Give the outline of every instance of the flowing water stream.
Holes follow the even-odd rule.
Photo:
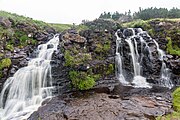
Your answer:
[[[159,84],[165,87],[172,88],[173,86],[173,85],[170,79],[170,73],[168,68],[167,68],[165,63],[163,59],[165,55],[164,53],[159,47],[158,43],[148,35],[146,31],[144,31],[140,28],[137,29],[136,34],[135,31],[133,28],[128,28],[123,31],[121,37],[118,36],[118,32],[120,32],[120,30],[118,30],[115,34],[117,39],[116,40],[116,75],[120,82],[125,85],[133,85],[134,87],[147,88],[151,88],[151,86],[147,81],[146,83],[146,79],[141,73],[141,72],[143,69],[143,67],[141,65],[142,60],[144,56],[143,52],[142,51],[146,49],[148,49],[147,50],[149,54],[149,59],[153,58],[152,57],[151,52],[149,49],[149,47],[146,42],[140,34],[145,34],[149,37],[151,41],[153,41],[156,46],[159,56],[159,58],[162,62],[161,73],[160,77],[161,79]],[[129,54],[132,62],[129,64],[132,64],[133,68],[133,79],[131,80],[127,80],[127,78],[125,78],[123,67],[124,63],[122,61],[123,57],[122,53],[123,49],[122,49],[124,44],[122,44],[122,40],[123,40],[128,44],[130,53]],[[139,54],[138,49],[138,44],[136,40],[136,38],[140,38],[139,39],[141,50],[141,54]],[[131,31],[131,35],[126,36],[125,34],[126,30],[127,30]]]
[[[59,43],[59,38],[58,36],[54,36],[54,38],[53,38],[45,44],[42,44],[38,46],[38,54],[36,58],[30,60],[27,66],[20,69],[14,74],[14,76],[7,79],[4,85],[0,95],[0,120],[16,120],[27,119],[32,112],[38,109],[38,108],[45,99],[53,97],[52,96],[52,89],[53,91],[51,72],[51,64],[50,66],[51,59],[53,52],[58,49],[57,48]]]

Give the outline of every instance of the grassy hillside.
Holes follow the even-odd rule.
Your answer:
[[[62,31],[66,29],[68,29],[72,27],[72,25],[68,24],[58,24],[50,23],[46,23],[42,21],[36,20],[31,19],[33,18],[26,17],[19,15],[18,15],[14,13],[9,13],[4,11],[0,11],[0,16],[7,18],[10,18],[17,22],[27,22],[35,25],[40,28],[42,28],[46,26],[46,27],[49,26],[47,27],[52,27],[58,31]]]

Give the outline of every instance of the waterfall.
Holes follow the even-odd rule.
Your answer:
[[[120,32],[120,30],[118,30],[115,34],[117,39],[116,40],[116,60],[115,58],[116,62],[116,75],[120,82],[124,85],[128,85],[133,84],[134,87],[145,87],[150,88],[151,86],[147,83],[145,78],[140,75],[141,68],[139,60],[140,59],[139,56],[137,45],[137,41],[134,39],[135,35],[135,31],[131,28],[128,29],[132,31],[132,35],[125,39],[124,42],[125,40],[128,44],[130,49],[130,55],[132,59],[133,69],[134,76],[132,81],[131,83],[127,82],[131,80],[126,80],[123,74],[123,70],[122,67],[123,65],[122,60],[122,56],[120,54],[122,49],[121,48],[119,52],[119,48],[122,47],[121,41],[123,40],[118,36],[118,32]],[[123,31],[123,37],[125,33],[125,31]],[[141,29],[138,30],[141,31]]]
[[[141,71],[143,71],[143,67],[141,66],[143,59],[144,55],[145,56],[143,51],[148,51],[148,55],[147,55],[150,61],[152,59],[152,55],[149,47],[146,41],[148,39],[150,42],[151,40],[151,44],[154,43],[156,47],[158,52],[159,58],[162,62],[161,71],[159,77],[160,75],[160,78],[159,83],[164,87],[172,88],[173,86],[173,85],[170,79],[170,74],[169,70],[166,66],[165,62],[164,61],[165,53],[159,47],[158,43],[153,39],[149,36],[147,32],[142,30],[141,28],[137,28],[136,31],[132,28],[127,28],[129,29],[125,29],[122,33],[119,29],[115,34],[116,38],[116,75],[120,82],[124,85],[132,85],[135,87],[144,87],[151,88],[150,84],[146,82],[146,78],[141,74]],[[126,42],[129,47],[129,51],[130,51],[129,55],[132,62],[133,70],[133,76],[132,80],[129,80],[129,78],[125,78],[124,72],[122,71],[125,71],[122,66],[124,65],[123,60],[122,62],[123,57],[121,54],[123,50],[122,47],[123,49],[122,45],[126,45],[126,44],[122,44],[122,40],[124,43]],[[140,50],[140,54],[138,51],[138,42],[140,42],[140,46],[139,44]],[[144,34],[146,37],[147,39],[144,39],[143,36]],[[137,39],[139,40],[137,43]],[[121,36],[118,35],[121,34]]]
[[[120,82],[127,85],[128,84],[129,84],[125,79],[123,74],[122,63],[122,57],[120,53],[119,54],[119,49],[121,46],[121,38],[119,38],[118,34],[117,36],[117,31],[115,34],[117,38],[116,41],[116,54],[115,58],[116,66],[116,76],[119,80]]]
[[[171,88],[173,87],[172,81],[170,79],[170,74],[169,70],[166,66],[166,64],[163,59],[164,59],[165,55],[165,53],[163,52],[164,51],[159,48],[159,44],[154,40],[153,40],[157,48],[158,54],[159,54],[159,58],[162,62],[161,71],[161,76],[160,74],[161,77],[160,84],[166,87]]]
[[[38,108],[45,99],[53,97],[52,96],[52,89],[53,91],[51,72],[51,66],[50,64],[52,55],[55,50],[57,50],[58,44],[59,44],[59,40],[58,36],[54,36],[54,38],[53,38],[45,44],[42,44],[38,46],[38,54],[36,58],[30,60],[27,66],[20,69],[15,73],[13,77],[8,78],[4,84],[3,89],[1,92],[0,97],[0,120],[16,120],[27,119],[33,111],[37,110]]]

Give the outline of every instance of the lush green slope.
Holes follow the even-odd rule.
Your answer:
[[[66,29],[68,29],[72,27],[72,25],[68,24],[60,24],[50,23],[46,23],[42,21],[37,20],[33,20],[32,18],[21,16],[14,13],[9,13],[4,11],[0,11],[0,16],[7,18],[10,18],[17,22],[26,22],[36,25],[38,27],[42,28],[46,26],[55,28],[57,31],[62,31]]]

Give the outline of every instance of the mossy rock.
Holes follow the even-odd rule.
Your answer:
[[[12,63],[10,58],[4,58],[6,59],[2,59],[0,62],[0,70],[6,67],[10,67],[10,66]]]
[[[173,95],[173,106],[176,111],[180,112],[180,87],[178,88],[174,91],[172,95]]]

